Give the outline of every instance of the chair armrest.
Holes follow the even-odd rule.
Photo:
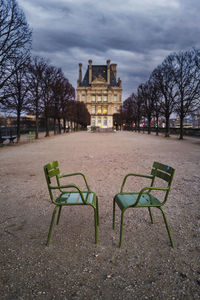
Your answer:
[[[149,175],[145,175],[139,174],[130,173],[128,174],[124,177],[120,191],[120,193],[123,193],[123,191],[126,181],[129,176],[140,177],[146,178],[153,179],[153,176]]]
[[[64,174],[57,177],[62,178],[73,176],[77,176],[78,175],[82,176],[86,185],[88,191],[91,191],[87,181],[86,176],[82,173],[78,172],[78,173]]]
[[[54,190],[59,189],[61,193],[63,193],[65,192],[61,189],[70,188],[76,188],[74,189],[78,190],[79,193],[84,204],[86,204],[86,201],[84,199],[83,194],[79,187],[75,185],[71,184],[71,185],[55,186],[49,186],[50,191],[51,190]]]
[[[136,206],[145,190],[156,190],[163,191],[167,191],[170,189],[168,188],[154,187],[145,187],[140,190],[142,191],[140,191],[135,204],[133,205]]]

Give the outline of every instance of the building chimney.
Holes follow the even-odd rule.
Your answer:
[[[82,63],[79,63],[79,81],[81,84],[82,78]]]
[[[91,84],[92,80],[92,60],[90,60],[88,61],[89,65],[89,84]]]
[[[117,64],[111,64],[111,66],[110,66],[112,71],[115,78],[116,80],[117,78],[117,71],[116,70]]]
[[[118,85],[121,89],[122,85],[121,80],[122,79],[118,78]]]
[[[107,60],[107,83],[110,84],[110,60]]]

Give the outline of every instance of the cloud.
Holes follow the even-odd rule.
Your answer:
[[[194,47],[200,48],[200,27],[199,22],[200,0],[145,0],[141,1],[135,0],[103,0],[99,1],[85,0],[18,0],[18,2],[23,9],[27,18],[28,22],[33,29],[33,53],[50,59],[54,65],[62,68],[66,76],[75,87],[78,74],[78,62],[82,62],[86,70],[88,59],[92,59],[94,64],[105,64],[107,59],[111,59],[111,62],[118,64],[118,74],[121,78],[124,91],[123,95],[123,99],[127,98],[137,87],[141,83],[146,81],[153,70],[171,52],[182,50]]]

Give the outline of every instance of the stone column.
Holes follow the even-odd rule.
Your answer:
[[[89,84],[91,84],[92,80],[92,60],[90,60],[88,61],[89,65]]]
[[[115,78],[116,80],[117,78],[117,71],[116,70],[117,64],[111,64],[111,66],[110,66]]]
[[[107,83],[110,84],[110,60],[107,60]]]
[[[82,63],[79,63],[79,82],[83,81],[82,80]]]

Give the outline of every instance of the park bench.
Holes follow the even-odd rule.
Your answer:
[[[18,137],[16,136],[1,136],[0,139],[0,144],[4,145],[2,144],[7,140],[9,140],[10,143],[14,143],[14,140]]]

